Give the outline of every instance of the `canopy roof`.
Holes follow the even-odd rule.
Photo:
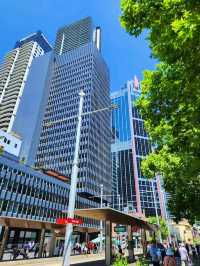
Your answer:
[[[99,220],[109,221],[113,223],[126,225],[137,226],[137,227],[146,229],[152,231],[156,231],[158,227],[147,222],[147,220],[136,215],[128,214],[125,213],[111,208],[107,207],[105,208],[96,208],[80,209],[76,209],[75,211],[75,215],[86,218],[89,218]]]

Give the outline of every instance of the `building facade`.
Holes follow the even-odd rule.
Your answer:
[[[21,149],[19,154],[20,160],[27,164],[27,165],[34,166],[35,160],[35,156],[37,149],[38,144],[41,130],[43,117],[47,102],[49,91],[48,80],[52,73],[53,65],[50,63],[53,59],[53,55],[51,51],[42,56],[35,58],[32,63],[24,90],[24,92],[21,98],[21,103],[18,109],[16,117],[13,126],[11,130],[21,137],[22,141]]]
[[[58,30],[54,49],[56,54],[60,55],[80,47],[92,42],[96,45],[97,49],[100,50],[101,46],[101,31],[100,27],[94,27],[91,17],[87,17],[85,18],[72,24],[63,27]]]
[[[62,28],[58,31],[53,62],[53,73],[49,81],[49,94],[48,101],[44,116],[42,130],[36,158],[36,166],[48,169],[53,169],[71,177],[72,164],[74,156],[75,142],[79,101],[79,93],[82,88],[85,92],[84,101],[83,112],[88,114],[83,115],[80,146],[79,161],[78,188],[78,193],[86,198],[99,195],[100,193],[100,184],[104,184],[104,193],[111,193],[111,173],[110,166],[111,162],[110,149],[110,112],[89,113],[95,110],[104,108],[110,106],[109,88],[109,72],[101,54],[97,47],[93,37],[96,30],[93,26],[91,18],[86,18],[74,24]],[[71,40],[69,45],[67,39]]]
[[[111,98],[112,104],[116,104],[119,108],[112,110],[111,128],[112,126],[112,143],[111,147],[112,155],[112,168],[113,188],[114,194],[120,198],[122,208],[127,207],[133,211],[144,214],[148,216],[152,216],[155,215],[155,206],[157,206],[158,214],[161,214],[160,201],[158,186],[156,180],[152,181],[149,180],[142,175],[141,168],[141,161],[151,150],[151,145],[147,134],[144,128],[144,122],[139,112],[134,103],[140,95],[140,91],[139,82],[138,85],[135,79],[127,82],[121,89],[111,94]]]
[[[59,227],[56,223],[56,218],[63,218],[67,217],[67,213],[62,211],[67,210],[70,186],[69,179],[60,173],[53,171],[40,172],[28,166],[23,164],[9,156],[7,153],[0,156],[0,244],[0,259],[8,259],[5,253],[7,253],[14,246],[21,248],[30,241],[34,241],[34,243],[40,243],[43,247],[44,239],[48,246],[48,255],[50,256],[54,255],[56,245],[60,245],[61,241],[64,243],[64,239],[65,225]],[[83,219],[84,223],[81,225],[82,231],[79,227],[78,233],[74,232],[74,237],[84,237],[80,232],[84,232],[84,227],[87,231],[98,232],[99,221],[88,219]],[[94,201],[77,196],[76,201],[76,208],[83,208],[98,207],[98,203],[95,203]],[[56,239],[56,231],[58,236]],[[39,256],[42,256],[41,251]]]
[[[4,60],[0,67],[0,128],[7,132],[11,132],[16,115],[24,89],[27,79],[30,67],[34,58],[42,55],[47,52],[51,50],[51,46],[41,32],[37,32],[17,42],[14,49],[12,50],[6,55]]]

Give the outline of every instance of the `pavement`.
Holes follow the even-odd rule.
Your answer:
[[[36,259],[22,260],[10,261],[2,262],[0,264],[0,266],[62,266],[62,258],[60,257],[55,257],[51,258]],[[80,266],[105,266],[104,256],[97,254],[92,254],[88,255],[84,255],[72,256],[71,259],[71,264],[69,265]],[[131,264],[132,266],[135,264]]]

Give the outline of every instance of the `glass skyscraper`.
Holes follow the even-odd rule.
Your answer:
[[[112,155],[112,168],[113,190],[115,197],[112,198],[120,197],[121,205],[139,213],[145,213],[147,216],[151,215],[155,215],[155,205],[153,197],[153,189],[152,185],[154,186],[155,190],[156,203],[158,208],[158,213],[160,213],[160,201],[157,183],[156,181],[151,182],[141,174],[141,159],[151,151],[151,145],[147,134],[144,128],[144,122],[139,112],[134,103],[140,95],[139,83],[137,84],[133,81],[128,81],[121,89],[111,94],[111,98],[112,104],[116,104],[119,108],[112,110],[111,128],[112,126],[112,143],[111,147]],[[115,204],[118,204],[115,199]]]
[[[39,31],[26,37],[17,42],[13,50],[10,51],[5,57],[3,62],[0,67],[0,128],[5,131],[10,132],[12,131],[17,112],[20,105],[21,98],[23,94],[29,72],[33,59],[42,55],[48,52],[52,49],[45,36]]]
[[[47,83],[49,87],[49,96],[44,116],[42,130],[36,157],[36,166],[47,169],[53,169],[68,176],[71,176],[75,145],[75,139],[77,124],[77,118],[79,102],[79,93],[82,88],[85,92],[84,103],[84,113],[110,106],[109,87],[109,72],[106,64],[99,50],[100,42],[99,28],[93,27],[91,18],[87,18],[62,28],[58,32],[54,52],[52,73]],[[110,167],[111,163],[110,144],[111,139],[110,128],[110,111],[91,114],[87,114],[83,116],[79,158],[79,170],[78,193],[85,197],[90,197],[95,195],[99,195],[100,184],[104,184],[104,194],[111,193],[111,171]],[[51,121],[54,124],[48,126]],[[62,120],[62,122],[55,122]]]

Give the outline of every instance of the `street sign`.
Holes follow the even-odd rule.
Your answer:
[[[64,224],[62,225],[67,224],[74,224],[78,225],[83,224],[83,221],[81,219],[67,218],[57,218],[56,220],[56,224]]]
[[[115,226],[114,229],[115,232],[118,233],[122,233],[126,232],[126,226]]]

